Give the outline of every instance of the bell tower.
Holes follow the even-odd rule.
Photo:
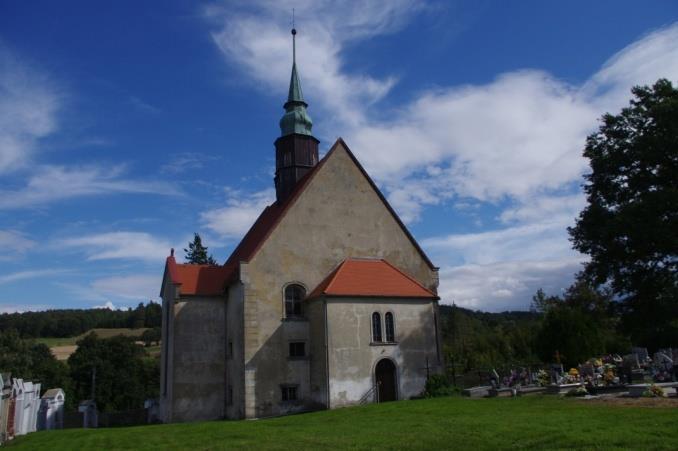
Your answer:
[[[296,28],[291,30],[293,45],[293,65],[287,101],[284,105],[285,112],[280,121],[281,136],[275,141],[276,155],[276,163],[275,182],[277,202],[283,202],[293,190],[297,182],[318,163],[318,147],[319,141],[312,134],[312,121],[306,110],[308,106],[304,100],[296,65]]]

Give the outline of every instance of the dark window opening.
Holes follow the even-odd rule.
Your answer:
[[[386,342],[395,342],[395,337],[394,316],[390,311],[385,314],[385,326]]]
[[[372,328],[373,342],[382,342],[381,319],[381,315],[377,312],[372,313]]]
[[[303,357],[306,355],[305,352],[305,343],[303,342],[290,342],[289,345],[289,356],[292,357]]]
[[[233,357],[233,343],[234,342],[230,341],[228,343],[227,353],[227,357],[230,359],[234,358]]]
[[[296,401],[297,399],[297,386],[281,386],[282,400],[283,401]]]
[[[302,306],[302,302],[305,297],[305,290],[302,286],[293,284],[294,285],[288,285],[285,289],[285,313],[286,317],[301,317],[303,314]]]

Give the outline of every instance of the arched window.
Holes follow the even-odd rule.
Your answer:
[[[302,301],[305,297],[305,289],[301,285],[295,284],[291,284],[286,287],[284,292],[285,302],[285,317],[299,317],[303,315],[302,305]]]
[[[385,314],[385,333],[387,342],[395,342],[395,337],[394,316],[390,311]]]
[[[381,319],[381,315],[377,312],[372,313],[372,334],[373,342],[382,342]]]

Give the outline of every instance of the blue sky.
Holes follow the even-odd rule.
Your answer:
[[[678,82],[678,5],[675,1],[523,2],[513,1],[435,2],[399,0],[381,2],[263,1],[239,2],[104,2],[0,1],[0,312],[64,307],[129,306],[157,297],[168,248],[183,249],[196,231],[218,260],[224,260],[263,207],[273,199],[274,147],[291,67],[290,14],[296,8],[298,61],[304,92],[323,153],[342,135],[440,269],[442,301],[482,310],[526,309],[537,287],[556,294],[569,284],[585,257],[571,251],[565,230],[585,204],[579,188],[588,165],[581,155],[586,135],[595,130],[602,112],[616,112],[629,101],[631,85],[651,83],[661,76]]]

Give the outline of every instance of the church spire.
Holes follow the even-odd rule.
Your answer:
[[[287,102],[304,102],[303,97],[300,80],[297,72],[296,61],[296,29],[292,28],[291,32],[293,39],[293,64],[288,96]]]
[[[284,105],[285,113],[280,121],[281,136],[293,134],[300,134],[312,136],[312,121],[306,110],[308,106],[303,99],[303,94],[296,64],[296,36],[297,32],[294,27],[291,31],[293,44],[293,63],[287,102]]]
[[[297,182],[318,163],[318,146],[319,142],[312,134],[312,121],[306,110],[308,106],[304,100],[296,64],[296,29],[292,28],[293,60],[291,77],[287,101],[284,105],[285,112],[280,121],[281,136],[275,141],[276,153],[276,168],[275,179],[276,194],[278,202],[283,202],[293,190]]]

